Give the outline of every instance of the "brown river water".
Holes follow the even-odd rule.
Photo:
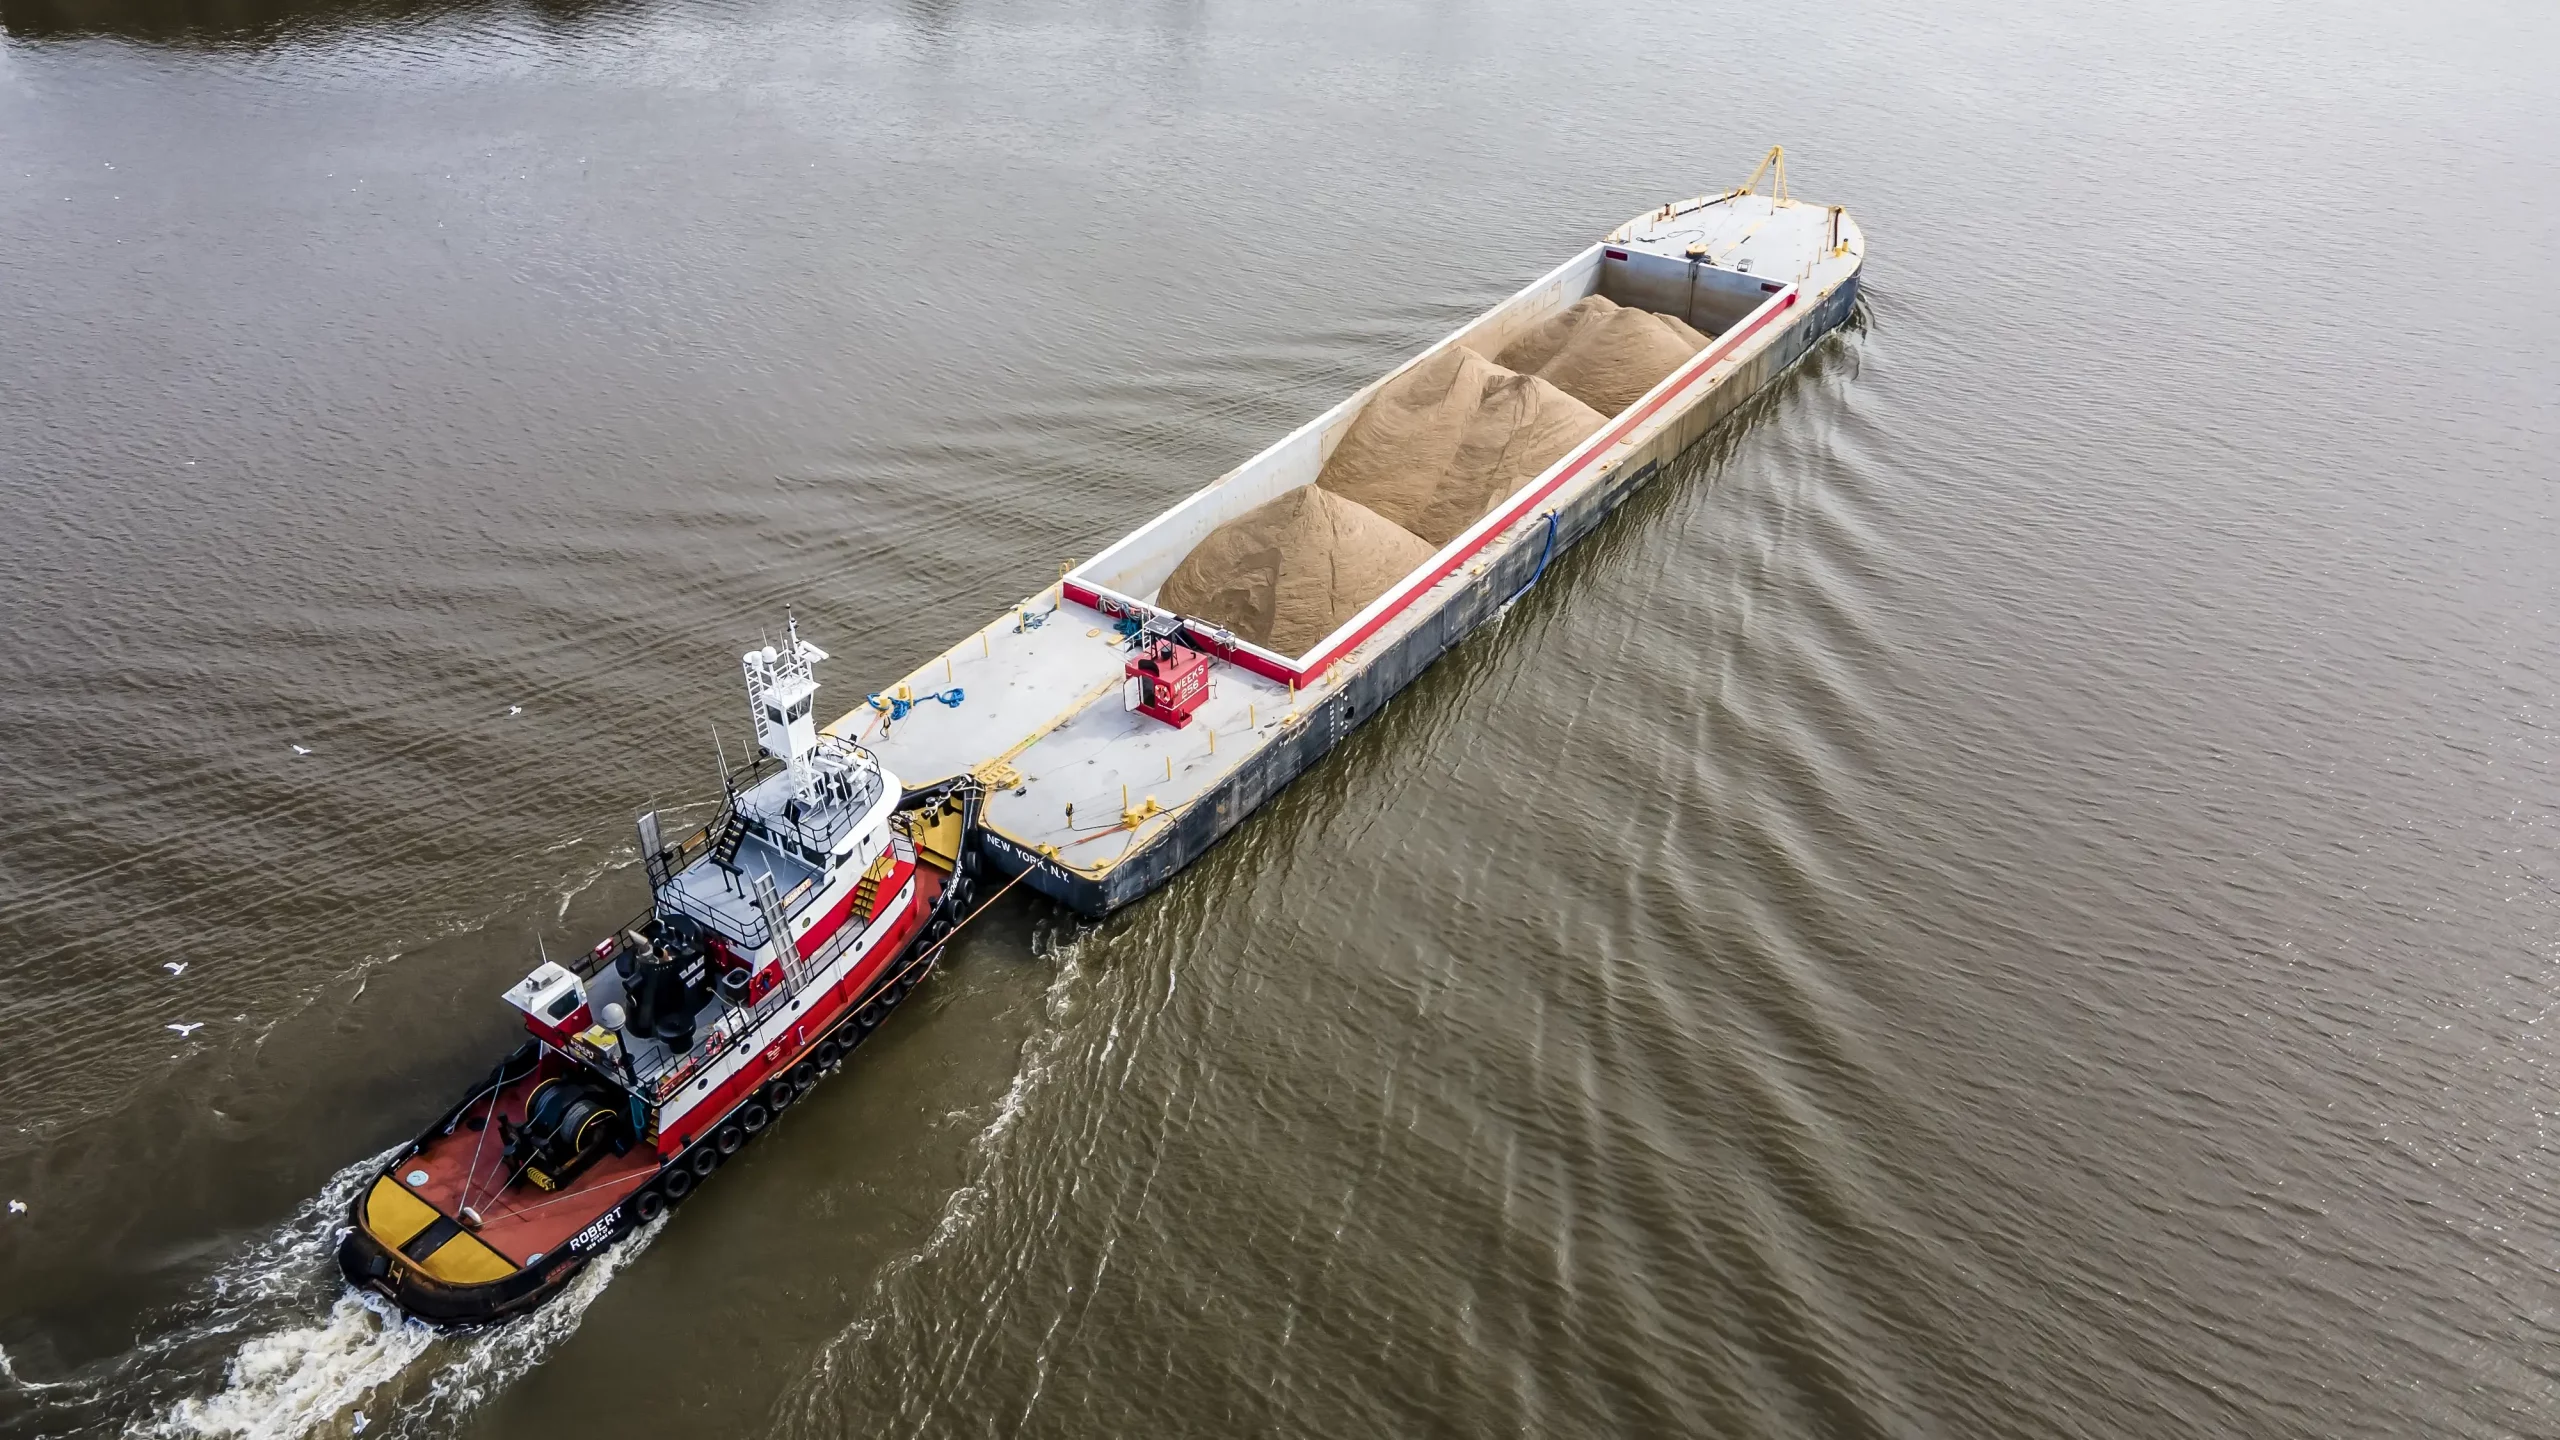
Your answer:
[[[0,1],[0,1196],[0,1436],[2504,1436],[2560,1433],[2560,270],[2560,20],[2548,4],[1858,1],[1800,10],[1456,3]],[[735,655],[795,608],[840,709],[1643,207],[1736,182],[1780,141],[1799,196],[1851,206],[1872,246],[1854,321],[1176,884],[1100,926],[1008,899],[874,1044],[687,1206],[533,1322],[455,1340],[392,1324],[344,1296],[324,1252],[351,1186],[511,1042],[503,986],[638,908],[631,816],[714,794],[713,726],[744,730]]]

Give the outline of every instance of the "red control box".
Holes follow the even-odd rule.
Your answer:
[[[1210,691],[1210,658],[1167,638],[1150,639],[1140,653],[1125,664],[1124,690],[1127,708],[1178,728],[1187,725]]]

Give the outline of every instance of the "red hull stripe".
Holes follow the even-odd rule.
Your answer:
[[[774,1042],[760,1058],[748,1064],[684,1111],[677,1121],[680,1131],[662,1129],[656,1146],[661,1154],[671,1156],[711,1131],[756,1089],[798,1061],[814,1039],[826,1032],[922,929],[930,907],[921,902],[921,894],[910,903],[908,915],[894,926],[871,951],[813,1003],[801,1020]]]
[[[859,886],[858,880],[825,915],[794,943],[800,957],[805,960],[818,951],[842,926],[850,914]],[[895,895],[903,889],[914,867],[912,862],[899,861],[875,889],[875,894]]]

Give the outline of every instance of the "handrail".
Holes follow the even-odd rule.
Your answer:
[[[760,917],[755,917],[750,925],[735,925],[718,911],[693,899],[680,890],[664,889],[657,894],[658,907],[676,911],[705,926],[732,944],[751,950],[760,949],[772,938],[770,930]]]
[[[725,1021],[742,1013],[750,1018],[723,1031],[715,1020],[711,1039],[636,1076],[654,1100],[664,1101],[677,1087],[664,1085],[664,1078],[690,1060],[698,1062],[678,1080],[690,1079],[695,1072],[730,1052],[743,1037],[753,1033],[792,998],[803,992],[809,982],[792,978],[786,966],[786,979],[760,1001],[742,1010],[733,1008],[720,1018]],[[801,975],[816,974],[837,959],[868,931],[868,915],[859,924],[851,917],[800,965]]]

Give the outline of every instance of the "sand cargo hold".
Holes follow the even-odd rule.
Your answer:
[[[1665,205],[1632,220],[1470,323],[1164,512],[833,723],[827,732],[863,745],[918,789],[963,785],[984,795],[971,843],[996,867],[1083,914],[1100,917],[1146,894],[1200,855],[1382,707],[1441,654],[1528,589],[1560,552],[1847,318],[1857,296],[1864,238],[1844,209],[1789,198],[1777,150],[1741,188]]]

